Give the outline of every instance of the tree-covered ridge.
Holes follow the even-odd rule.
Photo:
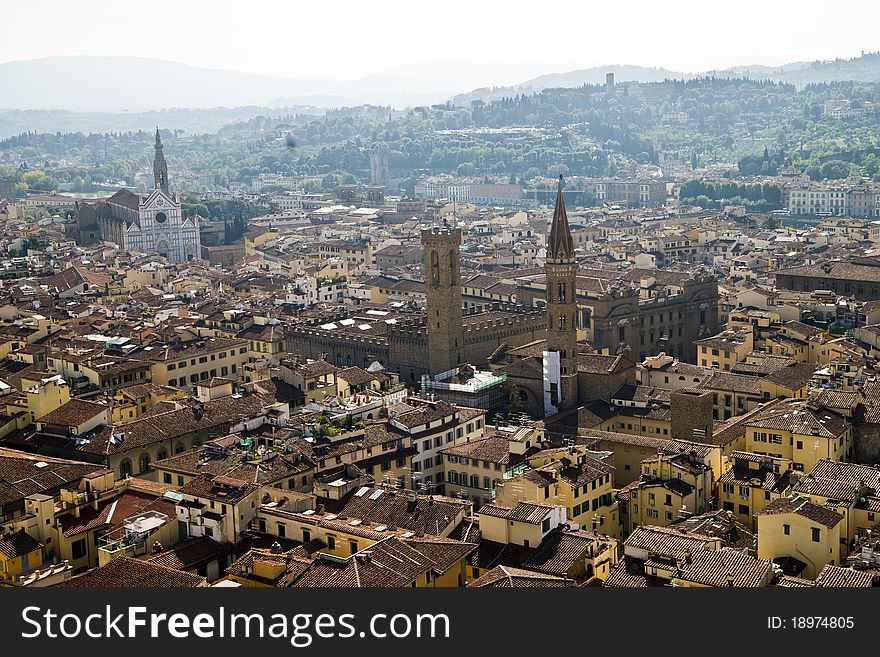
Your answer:
[[[692,80],[620,85],[610,94],[603,84],[548,90],[459,107],[449,103],[399,112],[387,107],[367,106],[334,110],[319,118],[300,115],[260,116],[227,125],[215,133],[188,134],[167,125],[166,154],[177,181],[197,190],[200,177],[209,176],[213,185],[246,184],[260,174],[273,173],[299,178],[308,189],[326,189],[342,180],[358,182],[369,176],[369,152],[377,147],[388,151],[391,168],[411,178],[421,173],[453,172],[459,175],[514,179],[527,184],[561,172],[570,176],[616,176],[670,159],[696,171],[711,165],[724,165],[744,176],[773,175],[786,168],[805,172],[815,179],[839,178],[851,175],[878,176],[878,109],[880,84],[848,82],[812,84],[800,90],[791,84],[746,79],[702,78]],[[19,168],[0,170],[0,175],[23,183],[25,173],[38,170],[62,184],[81,180],[85,188],[99,181],[133,180],[137,172],[147,172],[152,158],[152,136],[148,131],[95,134],[70,133],[40,134],[29,132],[0,142],[0,160],[22,163]],[[837,120],[822,113],[825,101],[848,100],[859,115]]]

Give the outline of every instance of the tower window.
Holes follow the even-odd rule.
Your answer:
[[[432,285],[439,285],[440,277],[439,258],[437,252],[431,252],[431,277]]]

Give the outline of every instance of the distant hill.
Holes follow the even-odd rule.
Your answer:
[[[710,71],[705,74],[719,77],[744,77],[754,79],[768,79],[778,82],[790,83],[801,89],[808,84],[841,81],[880,82],[880,53],[864,53],[860,57],[827,61],[801,62],[794,62],[778,67],[771,67],[759,65],[735,67],[719,71]]]
[[[880,82],[880,53],[865,53],[858,58],[840,59],[829,61],[805,63],[799,68],[787,68],[770,76],[775,81],[791,83],[800,88],[813,83],[841,81]]]
[[[0,139],[28,132],[46,133],[71,132],[91,133],[153,131],[158,126],[169,129],[180,130],[187,134],[214,133],[225,125],[249,120],[258,116],[275,117],[296,114],[303,121],[309,116],[318,117],[323,115],[325,110],[312,106],[281,106],[273,108],[245,106],[236,108],[186,109],[157,110],[141,112],[79,112],[67,110],[0,110]]]
[[[16,61],[0,64],[0,109],[59,109],[83,111],[144,111],[168,108],[203,108],[278,105],[281,98],[284,105],[314,105],[325,107],[366,104],[402,106],[444,101],[453,91],[433,89],[430,82],[407,77],[384,74],[353,80],[308,80],[267,76],[226,70],[203,68],[151,58],[72,56]]]
[[[792,84],[800,88],[812,83],[844,81],[880,82],[880,53],[865,53],[861,57],[821,62],[793,62],[777,67],[761,65],[740,66],[721,70],[713,70],[695,74],[664,69],[627,65],[610,65],[544,75],[516,84],[502,87],[482,88],[454,96],[452,101],[457,105],[466,105],[475,100],[489,101],[520,94],[538,93],[549,88],[571,88],[589,84],[603,84],[607,73],[614,73],[616,82],[658,82],[668,79],[687,80],[706,76],[726,78],[743,77],[758,80],[768,79]]]
[[[777,76],[781,76],[794,71],[799,70],[810,65],[809,62],[793,62],[791,63],[776,67],[761,65],[739,66],[721,70],[715,70],[707,71],[704,75],[715,77],[741,77],[760,80],[769,79],[773,79]]]
[[[213,131],[227,122],[244,120],[260,114],[319,113],[324,109],[365,105],[401,108],[447,102],[451,97],[456,105],[468,105],[475,100],[491,101],[508,96],[537,93],[547,88],[570,88],[588,84],[604,84],[606,73],[614,73],[616,82],[655,82],[671,79],[685,80],[700,76],[741,77],[790,83],[800,88],[812,83],[834,81],[880,82],[880,53],[867,53],[857,58],[820,62],[796,62],[774,67],[757,64],[695,74],[672,70],[628,65],[611,65],[541,75],[513,85],[480,88],[453,96],[460,89],[438,90],[436,86],[452,86],[453,72],[474,68],[472,64],[449,62],[445,77],[435,77],[445,68],[440,64],[411,67],[396,73],[380,73],[353,80],[309,80],[204,68],[150,58],[126,57],[56,57],[0,63],[0,136],[31,130],[50,132],[70,130],[93,131],[148,129],[157,122],[191,132]],[[469,86],[477,80],[494,77],[490,67],[483,66],[457,84]],[[152,116],[156,111],[175,111],[175,116]]]
[[[692,79],[695,75],[659,68],[652,68],[630,65],[609,65],[576,70],[564,73],[555,73],[543,75],[511,86],[477,89],[469,93],[456,95],[452,101],[457,105],[466,105],[475,100],[490,101],[518,94],[526,94],[537,93],[548,88],[569,88],[581,86],[585,84],[605,84],[606,73],[614,73],[616,82],[657,82],[669,79]]]

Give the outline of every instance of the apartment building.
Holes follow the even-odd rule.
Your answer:
[[[778,499],[764,507],[757,515],[758,557],[773,561],[782,566],[785,573],[814,580],[826,565],[839,565],[846,552],[841,550],[839,526],[844,517],[831,508],[816,504],[805,497],[796,496]]]
[[[713,469],[705,464],[696,450],[672,455],[661,453],[642,462],[640,479],[623,489],[626,515],[624,531],[629,534],[638,526],[648,525],[665,527],[682,518],[707,511],[713,496]]]
[[[755,412],[745,423],[744,450],[753,454],[790,460],[795,471],[810,472],[821,460],[851,461],[853,448],[852,425],[847,418],[827,409],[819,408],[807,401],[792,399],[786,399]]]
[[[728,464],[729,466],[719,480],[719,507],[735,515],[739,522],[756,530],[756,514],[768,504],[788,494],[793,478],[790,460],[754,454],[747,452],[734,451]]]
[[[238,380],[244,376],[245,367],[249,359],[249,343],[247,339],[211,337],[165,344],[145,346],[136,353],[131,354],[131,358],[149,362],[152,383],[159,385],[171,385],[186,389],[194,388],[197,383],[216,377],[223,377]]]
[[[496,489],[497,504],[514,505],[519,500],[564,506],[568,520],[587,529],[616,537],[620,535],[620,518],[612,484],[613,466],[597,457],[607,458],[609,454],[590,452],[583,445],[569,448],[542,450],[529,457],[526,463],[527,467],[519,473],[500,482]]]

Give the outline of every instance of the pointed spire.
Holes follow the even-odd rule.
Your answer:
[[[563,177],[560,173],[555,208],[550,232],[547,245],[547,257],[554,259],[572,259],[574,247],[566,213],[562,189]]]
[[[167,164],[164,155],[158,125],[156,131],[156,142],[154,148],[155,153],[153,166],[155,186],[156,189],[160,189],[167,194],[169,193]]]

